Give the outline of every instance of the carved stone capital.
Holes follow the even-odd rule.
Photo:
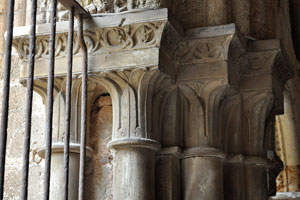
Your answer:
[[[113,139],[124,138],[146,138],[155,140],[159,137],[152,132],[152,99],[156,87],[162,80],[165,75],[159,72],[158,67],[151,67],[149,68],[128,69],[116,71],[106,71],[99,74],[90,76],[90,81],[98,82],[104,85],[108,90],[112,97],[113,103],[113,114],[114,118],[113,129]]]
[[[235,65],[237,59],[241,54],[245,52],[245,45],[244,41],[240,36],[234,24],[229,24],[229,25],[210,27],[191,29],[187,31],[175,47],[173,53],[173,59],[177,66],[177,77],[178,81],[213,78],[219,77],[223,77],[232,84],[237,81],[238,77],[233,77],[239,75],[239,66]]]
[[[66,104],[65,100],[66,96],[65,97],[66,91],[66,77],[56,77],[54,81],[54,88],[53,93],[54,97],[53,108],[53,126],[52,124],[53,129],[52,138],[53,143],[58,144],[58,145],[64,142],[65,132],[65,116]],[[78,144],[80,143],[80,123],[81,117],[80,119],[81,105],[81,78],[74,76],[72,82],[72,86],[71,93],[72,91],[71,100],[71,121],[70,130],[71,138],[70,136],[71,143]],[[47,101],[47,78],[35,78],[34,83],[34,91],[38,93],[42,98],[45,105]],[[21,83],[26,87],[26,81],[22,80]]]
[[[247,54],[243,55],[240,60],[242,68],[241,76],[243,77],[241,83],[241,90],[245,92],[248,91],[255,91],[259,90],[272,91],[276,100],[282,103],[283,101],[283,87],[285,82],[289,79],[293,77],[292,65],[287,55],[286,55],[284,47],[281,45],[280,40],[265,40],[263,41],[253,41],[249,42]]]
[[[161,9],[157,10],[139,11],[135,13],[126,13],[118,15],[96,17],[84,20],[84,37],[88,48],[89,56],[89,72],[98,72],[108,70],[118,70],[126,68],[139,68],[159,65],[159,50],[162,36],[164,29],[169,17],[166,9]],[[49,24],[41,24],[37,26],[36,61],[35,77],[47,77],[48,56],[50,27]],[[56,49],[55,55],[56,60],[55,75],[61,76],[65,76],[67,67],[67,44],[68,22],[57,22]],[[28,64],[27,60],[29,52],[29,26],[14,28],[14,45],[22,62],[20,68],[20,79],[27,78]],[[75,32],[73,58],[74,62],[73,71],[74,74],[81,74],[81,66],[75,63],[81,63],[81,50],[78,39]]]
[[[157,84],[166,76],[159,72],[159,51],[161,40],[166,24],[170,24],[167,9],[139,11],[132,13],[129,12],[118,15],[111,15],[96,17],[84,20],[84,33],[85,41],[88,47],[89,55],[88,65],[89,67],[89,83],[99,83],[105,87],[112,97],[113,103],[113,139],[119,138],[134,137],[153,139],[157,139],[158,136],[153,134],[151,117],[152,97]],[[68,29],[67,22],[59,22],[57,24],[55,73],[56,77],[55,81],[56,83],[55,93],[58,104],[57,108],[58,116],[62,116],[64,112],[64,89],[67,64],[67,39]],[[35,73],[36,80],[35,89],[46,99],[45,87],[47,83],[48,49],[48,45],[49,35],[51,27],[47,24],[42,24],[37,26],[36,64]],[[14,45],[17,50],[22,61],[20,73],[20,79],[25,80],[27,76],[28,66],[27,56],[28,58],[29,27],[15,27]],[[73,64],[73,74],[74,78],[79,80],[79,84],[75,83],[73,87],[79,87],[73,94],[76,95],[80,90],[80,84],[81,64],[81,51],[79,43],[75,33],[74,41]],[[59,132],[57,138],[62,138],[64,128],[58,128]],[[64,117],[59,117],[57,126],[60,127]],[[79,104],[71,108],[75,111]],[[80,115],[78,111],[75,116]],[[56,109],[56,102],[54,106]]]
[[[167,91],[167,95],[161,91],[160,95],[164,94],[160,105],[161,115],[159,119],[162,121],[168,120],[172,125],[164,125],[158,126],[163,144],[167,146],[177,145],[186,148],[193,148],[207,146],[221,148],[223,145],[223,134],[218,132],[219,115],[222,101],[226,96],[237,92],[239,88],[240,76],[240,67],[237,59],[245,52],[245,42],[239,35],[234,24],[229,25],[191,29],[183,33],[181,28],[177,26],[170,26],[165,33],[164,38],[166,38],[162,44],[161,53],[161,62],[160,69],[169,75],[173,79],[173,83],[169,82],[167,86],[161,86],[162,91]],[[184,138],[180,142],[175,138]],[[178,136],[170,136],[175,132]],[[172,116],[165,113],[172,112]],[[177,111],[173,110],[177,105]],[[180,134],[177,130],[182,130]]]

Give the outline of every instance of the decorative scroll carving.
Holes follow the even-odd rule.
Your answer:
[[[224,36],[218,37],[211,39],[201,39],[196,41],[194,40],[191,41],[187,40],[179,43],[176,48],[174,54],[174,59],[183,64],[192,63],[198,63],[213,62],[225,60],[227,59],[228,49],[229,44],[232,38],[232,35],[228,36]]]
[[[281,87],[272,88],[278,90],[278,89],[282,90],[284,83],[289,79],[293,77],[293,73],[291,64],[285,55],[285,49],[281,46],[279,42],[274,40],[270,40],[265,43],[258,41],[252,43],[251,46],[255,51],[251,50],[240,58],[239,62],[242,67],[242,71],[241,76],[253,76],[253,78],[259,75],[264,75],[266,79],[269,74],[269,80],[271,75],[273,81],[279,81]],[[275,47],[272,49],[265,50],[261,47],[265,45],[272,45]],[[282,97],[282,91],[281,92],[280,92]],[[259,81],[263,81],[262,79]],[[270,86],[265,86],[268,87]]]
[[[130,50],[154,47],[160,46],[160,37],[162,33],[165,24],[161,22],[154,23],[150,23],[136,24],[122,27],[118,27],[98,29],[85,31],[84,36],[85,40],[87,44],[88,50],[91,54],[100,52],[102,53],[115,51]],[[48,58],[49,40],[49,36],[37,36],[36,55],[36,59]],[[14,46],[17,50],[21,59],[26,61],[29,54],[29,38],[14,38]],[[62,57],[66,56],[67,52],[67,39],[68,41],[67,33],[61,33],[56,35],[56,48],[55,57]],[[80,51],[80,46],[77,39],[74,42],[74,55],[78,54]],[[75,39],[77,37],[75,33]]]
[[[272,65],[272,57],[273,59],[276,54],[274,51],[264,51],[266,52],[262,52],[256,53],[257,52],[251,53],[249,53],[244,56],[242,60],[241,58],[241,63],[240,63],[246,71],[242,72],[243,73],[247,73],[247,70],[259,70],[267,65],[268,66]]]

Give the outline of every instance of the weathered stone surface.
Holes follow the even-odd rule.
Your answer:
[[[10,90],[11,94],[9,110],[10,109],[8,125],[7,154],[5,184],[5,191],[4,198],[9,200],[18,199],[20,198],[21,181],[23,164],[23,143],[25,127],[25,102],[24,93],[26,93],[26,89],[18,81],[19,71],[18,62],[18,58],[14,55],[11,73],[12,82]],[[42,199],[43,190],[36,190],[37,187],[41,188],[43,187],[44,167],[43,159],[37,154],[38,150],[44,143],[44,106],[41,98],[38,94],[34,93],[33,98],[32,132],[31,145],[30,149],[29,184],[28,197],[31,199]],[[0,85],[2,88],[2,81]]]
[[[298,200],[300,199],[300,195],[299,192],[278,192],[276,196],[277,197],[271,197],[270,200],[276,200],[274,199],[285,200]]]
[[[223,172],[222,161],[221,159],[200,157],[193,157],[189,158],[181,160],[181,194],[183,199],[188,200],[196,200],[200,198],[206,199],[210,199],[219,200],[223,199]],[[196,169],[200,169],[204,168],[207,170],[194,170]]]
[[[159,155],[156,159],[155,169],[156,173],[155,174],[156,182],[155,199],[160,200],[179,200],[180,198],[180,161],[177,156],[171,155]]]
[[[187,199],[264,200],[275,193],[275,179],[282,166],[275,152],[275,115],[283,113],[283,101],[287,102],[285,109],[286,115],[277,118],[277,151],[286,166],[280,178],[280,190],[299,190],[299,159],[298,150],[300,123],[300,102],[299,75],[295,72],[295,78],[284,85],[299,66],[293,51],[293,44],[290,32],[288,1],[266,0],[194,0],[190,1],[178,0],[119,0],[111,1],[81,1],[83,6],[90,9],[94,13],[111,13],[99,15],[92,20],[85,19],[85,38],[89,51],[88,119],[89,123],[88,136],[89,155],[86,185],[87,199]],[[19,99],[25,91],[18,82],[20,76],[23,85],[27,76],[28,37],[28,27],[15,29],[15,44],[22,63],[20,73],[18,66],[19,60],[14,58],[12,73],[12,94],[9,126],[8,157],[6,199],[18,198],[17,190],[21,168],[22,128],[15,128],[17,123],[23,125],[24,101]],[[66,66],[67,22],[59,22],[58,27],[57,42],[54,123],[53,141],[62,143],[64,136],[64,89]],[[78,177],[78,147],[80,132],[80,90],[81,50],[76,39],[74,55],[74,70],[72,108],[71,139],[76,145],[73,149],[76,159],[72,165],[74,186]],[[34,131],[31,158],[31,179],[41,185],[43,177],[43,160],[38,155],[37,147],[43,145],[43,111],[41,99],[34,99],[39,111],[34,117]],[[36,60],[36,90],[45,100],[46,94],[47,68],[48,60],[47,49],[49,25],[38,25],[38,44]],[[38,23],[49,22],[49,1],[39,1]],[[62,181],[62,173],[53,167],[53,186],[52,195],[60,196],[62,187],[56,184]],[[62,148],[54,144],[53,164],[62,167]],[[17,3],[17,24],[23,25],[25,17],[18,17],[20,13],[24,13],[25,1]],[[58,4],[58,22],[67,20],[68,10]],[[43,192],[33,193],[30,187],[30,199],[40,199]],[[170,10],[142,10],[162,8],[166,7]],[[77,186],[70,192],[77,195]],[[287,198],[279,195],[273,199]],[[27,16],[30,9],[27,2]],[[269,40],[274,38],[281,38],[281,40]],[[109,151],[106,145],[112,149],[113,153]],[[228,24],[235,21],[236,25]]]
[[[95,104],[96,106],[92,112],[91,121],[91,133],[88,142],[93,150],[93,155],[88,165],[87,177],[86,182],[86,199],[99,199],[108,200],[112,199],[112,185],[113,175],[112,170],[113,160],[113,156],[110,152],[106,147],[107,143],[111,140],[112,122],[112,105],[110,96],[99,96],[101,97],[96,99]]]

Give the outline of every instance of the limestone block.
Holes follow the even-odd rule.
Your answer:
[[[268,187],[267,180],[268,180],[267,176],[267,172],[264,166],[252,165],[246,165],[245,168],[246,196],[246,200],[261,199],[261,200],[269,198],[268,197],[268,190],[267,185]]]
[[[52,153],[51,158],[51,166],[52,170],[51,171],[51,176],[50,181],[51,179],[50,190],[50,199],[53,200],[63,200],[64,189],[63,184],[64,186],[64,154],[62,153]],[[76,199],[78,198],[78,194],[79,174],[79,154],[77,153],[70,153],[70,161],[69,174],[70,172],[69,181],[69,198],[72,199]]]
[[[246,199],[245,194],[245,187],[246,181],[245,183],[244,177],[243,164],[241,163],[236,163],[232,164],[225,163],[224,166],[223,177],[224,175],[224,199],[227,200],[239,200]]]
[[[154,169],[154,152],[149,149],[130,148],[128,149],[120,149],[115,153],[114,160],[114,169],[113,188],[114,194],[113,198],[117,200],[155,200],[154,191],[154,176],[155,178]]]
[[[198,157],[192,157],[181,160],[181,191],[182,199],[187,200],[196,200],[200,199],[211,200],[223,200],[223,165],[222,160],[218,158]]]
[[[156,170],[155,177],[155,188],[156,186],[155,195],[155,199],[160,200],[179,200],[180,198],[180,163],[179,158],[173,155],[158,155],[156,157],[155,172]]]
[[[282,200],[298,200],[300,199],[300,195],[299,192],[278,192],[276,196],[268,198],[270,199],[268,200],[277,200],[275,199]]]

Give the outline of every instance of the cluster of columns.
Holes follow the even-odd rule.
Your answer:
[[[184,199],[189,200],[197,199],[214,200],[264,200],[276,191],[275,178],[280,170],[281,164],[275,152],[274,125],[274,116],[283,112],[283,85],[292,75],[289,62],[279,40],[255,41],[246,41],[239,33],[234,24],[194,29],[183,31],[177,23],[171,23],[166,9],[128,14],[135,19],[132,23],[140,25],[132,32],[126,27],[113,27],[105,31],[106,40],[96,45],[98,41],[93,40],[90,32],[86,32],[86,39],[90,41],[90,72],[89,83],[102,84],[111,95],[113,103],[113,121],[112,140],[107,145],[114,153],[113,182],[113,199],[118,200]],[[60,199],[62,190],[61,186],[63,175],[63,149],[64,77],[62,72],[56,80],[54,122],[54,142],[52,146],[52,156],[51,199]],[[79,104],[80,78],[76,77],[73,83],[72,115],[73,119],[71,128],[72,136],[70,163],[70,188],[70,199],[76,199],[78,183],[80,113]],[[36,91],[45,97],[45,77],[36,81]],[[100,47],[109,45],[109,52],[95,50]],[[111,21],[109,16],[99,19],[99,24],[106,20]],[[111,17],[119,21],[121,17]],[[87,147],[88,153],[93,150]],[[102,40],[98,36],[96,40]],[[64,58],[60,58],[61,64]],[[114,60],[120,58],[120,62]],[[130,26],[130,21],[126,24]]]

